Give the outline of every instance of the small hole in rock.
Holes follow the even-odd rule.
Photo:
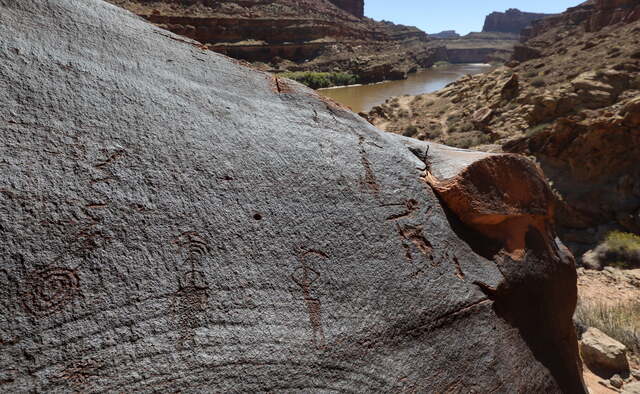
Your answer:
[[[260,220],[262,219],[262,215],[259,213],[257,213],[253,215],[253,218],[256,220]]]

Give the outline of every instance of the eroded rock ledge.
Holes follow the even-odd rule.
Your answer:
[[[573,262],[551,232],[539,173],[522,159],[481,154],[421,143],[378,131],[357,116],[298,84],[255,71],[147,23],[126,11],[96,0],[27,0],[0,2],[0,140],[0,257],[0,390],[10,392],[46,391],[127,392],[185,391],[254,392],[284,391],[445,392],[583,392],[571,318],[577,295]],[[504,211],[509,215],[534,215],[536,222],[525,234],[524,247],[475,225],[477,214],[488,216]],[[422,178],[426,169],[441,182],[453,178],[470,199],[469,211],[438,197]],[[514,198],[504,198],[475,184],[465,174],[484,174],[488,187],[502,188]],[[537,192],[527,201],[520,189]]]

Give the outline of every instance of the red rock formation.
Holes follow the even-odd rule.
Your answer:
[[[640,1],[636,0],[590,0],[575,7],[569,8],[565,13],[532,22],[531,26],[524,30],[522,34],[524,40],[528,40],[554,28],[562,26],[567,26],[582,25],[587,32],[591,32],[598,31],[607,26],[619,23],[631,23],[640,19]]]
[[[553,222],[553,195],[542,174],[541,170],[528,160],[516,155],[490,156],[467,167],[454,177],[440,179],[429,171],[425,179],[437,192],[449,207],[463,223],[488,237],[501,243],[504,249],[514,259],[523,259],[526,246],[525,237],[532,226],[542,234],[548,234],[547,223]]]
[[[499,32],[519,34],[524,28],[530,25],[533,21],[541,19],[552,14],[531,13],[523,12],[517,9],[510,9],[505,12],[496,12],[492,13],[486,17],[483,32]]]

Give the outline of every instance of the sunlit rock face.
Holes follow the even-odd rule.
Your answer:
[[[523,12],[517,9],[510,9],[505,12],[494,12],[488,15],[485,19],[485,23],[483,28],[483,32],[498,32],[519,34],[525,27],[529,26],[532,22],[549,16],[550,14],[535,13]]]
[[[0,5],[0,135],[2,139],[0,169],[0,309],[0,389],[7,392],[54,391],[111,392],[203,391],[226,392],[583,392],[571,316],[577,300],[574,263],[553,233],[548,188],[536,166],[516,156],[495,156],[412,141],[377,130],[357,116],[296,83],[256,71],[148,23],[120,8],[95,0],[1,0]],[[515,241],[497,230],[519,217]],[[462,201],[447,195],[447,187],[459,188]]]

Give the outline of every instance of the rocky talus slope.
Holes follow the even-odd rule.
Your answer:
[[[589,2],[551,19],[545,19],[533,25],[538,33],[517,49],[513,56],[518,60],[489,74],[463,78],[433,95],[396,98],[373,110],[367,117],[376,125],[388,131],[425,140],[437,141],[465,148],[474,147],[480,150],[513,152],[535,157],[551,180],[558,202],[558,221],[562,238],[577,254],[581,254],[601,241],[606,233],[616,229],[640,234],[640,95],[640,0],[615,2],[609,1]]]
[[[572,257],[555,236],[552,223],[552,193],[536,165],[522,157],[464,151],[384,133],[301,85],[249,68],[151,24],[122,9],[97,0],[0,0],[0,216],[0,391],[7,392],[498,392],[584,393],[571,317],[576,303],[576,273]]]
[[[129,10],[163,28],[198,41],[207,48],[235,58],[245,60],[264,70],[271,71],[300,71],[347,72],[358,75],[360,82],[375,82],[387,79],[403,79],[410,72],[423,67],[429,67],[439,60],[445,60],[442,49],[430,44],[427,35],[417,28],[376,21],[363,17],[364,1],[322,0],[248,0],[240,2],[228,0],[214,2],[203,0],[109,0],[113,3]]]

